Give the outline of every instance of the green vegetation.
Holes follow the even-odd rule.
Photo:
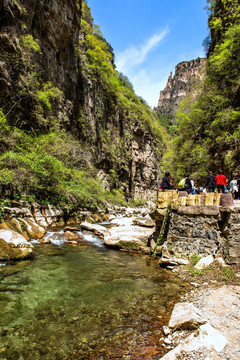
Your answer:
[[[5,152],[0,158],[0,185],[4,185],[10,192],[14,194],[14,199],[23,198],[27,200],[37,200],[43,203],[48,203],[64,205],[69,205],[73,208],[79,206],[84,207],[97,208],[99,204],[106,204],[107,201],[113,203],[124,203],[124,197],[121,190],[107,191],[101,185],[97,177],[97,170],[91,167],[80,170],[76,167],[81,162],[81,146],[75,138],[63,130],[60,132],[54,132],[36,137],[19,130],[14,129],[9,133],[8,146],[14,141],[14,145],[11,150]],[[79,157],[73,155],[79,152]]]
[[[142,199],[131,200],[129,186],[129,165],[132,160],[131,142],[132,138],[132,129],[136,127],[154,134],[156,153],[161,154],[163,150],[163,138],[166,131],[159,123],[158,118],[144,101],[135,95],[133,87],[125,75],[117,73],[114,63],[114,55],[112,47],[104,38],[99,27],[93,23],[90,9],[86,3],[76,0],[77,10],[82,6],[81,33],[79,43],[74,46],[75,55],[80,61],[82,82],[92,86],[91,92],[96,101],[94,105],[97,116],[97,129],[92,128],[82,100],[85,94],[81,94],[77,110],[70,116],[71,108],[78,105],[70,102],[61,90],[48,80],[42,68],[43,51],[40,46],[41,42],[32,36],[24,21],[19,26],[16,41],[11,38],[11,34],[3,34],[10,47],[0,53],[0,61],[7,65],[6,69],[14,83],[14,91],[9,92],[3,99],[0,110],[0,189],[3,197],[63,205],[67,205],[72,209],[79,207],[95,208],[100,207],[104,209],[108,203],[126,204],[126,196],[136,205],[141,205],[146,201]],[[107,163],[104,173],[107,179],[107,184],[97,176],[102,165],[97,155],[96,147]],[[24,15],[25,11],[18,0],[12,0],[12,4]],[[64,112],[68,105],[70,109],[68,115]]]
[[[217,172],[222,168],[228,177],[239,164],[240,148],[239,144],[240,134],[240,128],[239,124],[240,116],[240,67],[239,58],[240,44],[239,40],[240,32],[240,9],[238,1],[222,0],[210,0],[209,5],[209,23],[211,38],[208,42],[208,57],[205,80],[197,84],[190,95],[186,97],[180,105],[176,116],[177,132],[169,146],[163,164],[163,170],[169,165],[172,175],[178,179],[187,171],[197,181],[201,181],[210,170]]]
[[[31,34],[27,34],[22,36],[21,37],[20,41],[22,46],[29,50],[30,52],[33,51],[37,53],[41,53],[41,49],[38,43],[33,37]]]
[[[192,278],[199,283],[209,282],[209,281],[216,284],[227,283],[225,282],[234,284],[238,282],[238,280],[236,276],[236,271],[233,267],[220,265],[217,261],[215,261],[209,266],[202,269],[203,270],[195,269],[194,267],[195,265],[191,258],[191,263],[185,269],[188,271],[184,273],[184,277],[191,282]]]
[[[196,265],[199,261],[201,259],[199,255],[197,254],[193,254],[191,258],[191,263],[192,261],[193,265]]]
[[[166,213],[163,222],[162,227],[160,231],[160,233],[156,242],[156,244],[153,250],[153,252],[152,256],[155,257],[156,257],[156,254],[157,248],[161,241],[164,235],[168,225],[169,224],[169,220],[171,211],[171,202],[169,202],[167,207],[166,209]]]
[[[44,84],[43,85],[42,89],[37,90],[35,94],[35,98],[38,104],[43,106],[42,107],[45,109],[52,111],[52,106],[51,102],[55,99],[59,99],[60,102],[62,97],[62,92],[57,88],[52,86],[51,82],[48,82]]]

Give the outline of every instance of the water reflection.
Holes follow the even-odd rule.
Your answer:
[[[0,268],[0,297],[1,315],[0,320],[1,332],[0,345],[1,359],[14,360],[25,359],[46,359],[50,360],[81,359],[141,359],[141,350],[147,346],[153,348],[152,359],[160,359],[163,350],[156,345],[161,334],[161,327],[167,316],[172,306],[183,290],[183,284],[177,279],[167,272],[159,269],[157,262],[146,256],[134,255],[106,249],[99,239],[85,238],[90,244],[85,247],[72,247],[62,243],[58,246],[54,245],[35,245],[36,251],[35,259]]]

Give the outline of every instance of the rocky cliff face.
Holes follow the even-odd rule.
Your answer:
[[[82,129],[81,124],[75,123],[78,132],[87,139],[89,146],[90,146],[84,156],[97,166],[100,175],[106,188],[111,188],[113,184],[117,187],[121,187],[124,191],[127,197],[152,199],[156,192],[160,171],[160,161],[161,157],[157,142],[151,131],[143,127],[140,120],[131,121],[133,120],[125,116],[123,112],[117,107],[108,103],[108,99],[102,98],[98,90],[91,86],[91,79],[85,79],[83,102],[83,108],[84,118],[87,123],[86,128]],[[101,115],[96,113],[101,109]],[[89,149],[93,150],[89,154]]]
[[[160,152],[156,151],[157,145],[154,135],[146,126],[142,126],[141,119],[134,116],[129,116],[126,110],[118,107],[116,99],[106,97],[101,82],[97,83],[83,71],[83,65],[85,55],[79,45],[79,38],[81,34],[81,9],[82,1],[70,0],[66,2],[62,0],[0,0],[0,44],[1,48],[0,65],[0,88],[1,104],[9,124],[25,131],[48,132],[53,124],[70,132],[81,141],[82,160],[79,166],[94,166],[100,171],[107,187],[121,187],[125,192],[127,196],[151,198],[155,190],[159,174]],[[52,102],[50,107],[48,101],[50,96]]]
[[[80,85],[79,76],[79,61],[75,49],[78,43],[80,27],[80,9],[77,5],[75,0],[71,0],[66,3],[62,0],[39,1],[35,0],[27,0],[19,1],[3,0],[0,4],[0,21],[1,27],[0,44],[2,53],[0,71],[0,80],[5,97],[3,99],[4,105],[10,109],[12,105],[11,102],[16,100],[13,95],[13,90],[23,86],[21,77],[25,75],[22,67],[31,66],[25,62],[21,58],[23,50],[21,48],[21,40],[27,35],[31,34],[35,42],[35,39],[40,46],[41,51],[35,53],[32,63],[33,69],[27,70],[38,71],[43,81],[50,81],[63,92],[67,101],[71,101],[72,105],[76,104],[80,95],[79,92]],[[26,100],[19,98],[22,110],[28,106],[32,107],[31,100],[31,96]],[[56,115],[60,112],[60,106],[56,111]],[[65,115],[70,118],[70,111]],[[29,47],[34,46],[30,42]],[[15,116],[14,112],[9,115]],[[26,112],[29,113],[29,107]]]
[[[174,117],[178,108],[179,104],[191,90],[195,78],[202,78],[206,60],[199,58],[198,59],[189,61],[185,61],[178,64],[175,68],[175,72],[174,76],[171,72],[164,90],[160,92],[160,97],[158,103],[157,112],[164,114],[168,114]]]

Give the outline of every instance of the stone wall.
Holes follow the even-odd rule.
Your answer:
[[[218,221],[219,211],[218,207],[212,206],[205,207],[205,206],[194,207],[194,208],[181,206],[183,207],[173,207],[171,214],[169,229],[165,244],[169,250],[173,251],[176,254],[187,255],[194,254],[198,254],[201,256],[205,256],[210,254],[219,255],[223,249],[223,241]]]
[[[193,194],[195,195],[189,194],[186,191],[169,190],[165,191],[159,191],[157,201],[157,208],[161,209],[167,207],[169,202],[174,206],[211,206],[213,205],[218,206],[222,205],[223,206],[233,206],[234,204],[233,198],[231,193],[222,194],[220,193],[209,193]]]
[[[202,257],[208,255],[219,256],[223,256],[228,264],[239,264],[240,260],[240,206],[231,206],[227,207],[210,205],[206,206],[197,206],[172,206],[168,230],[165,239],[166,240],[160,244],[165,246],[172,255],[179,256],[185,255],[190,257],[192,255],[197,254]],[[156,209],[151,215],[156,222],[156,228],[159,231],[164,220],[166,209]]]
[[[225,250],[227,254],[230,263],[240,263],[240,206],[236,207],[220,207],[220,225],[223,236],[226,241],[225,242],[226,247]]]

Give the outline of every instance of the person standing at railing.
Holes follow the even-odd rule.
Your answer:
[[[207,192],[214,192],[215,190],[216,185],[215,181],[215,177],[210,170],[208,177],[207,175],[206,179],[205,186],[207,190]]]
[[[171,176],[169,172],[167,172],[166,171],[165,176],[162,181],[161,186],[162,190],[165,191],[163,190],[168,190],[172,188],[172,180]]]
[[[238,197],[238,192],[237,179],[235,176],[231,181],[229,185],[230,185],[230,191],[233,197],[233,199],[237,199]]]
[[[218,193],[224,193],[224,190],[227,185],[227,179],[225,175],[224,176],[222,169],[217,176],[215,178],[216,185],[217,187]]]

